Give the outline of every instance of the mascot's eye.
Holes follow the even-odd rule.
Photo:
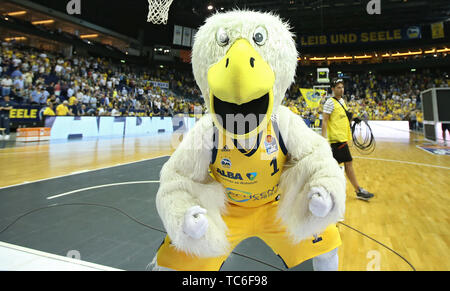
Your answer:
[[[229,42],[229,38],[226,32],[223,28],[221,28],[217,31],[216,35],[216,39],[217,43],[221,46],[226,46]]]
[[[267,39],[267,31],[264,27],[260,26],[258,27],[257,27],[253,35],[253,39],[256,44],[260,46],[264,45]]]

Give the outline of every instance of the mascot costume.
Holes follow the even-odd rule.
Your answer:
[[[290,28],[279,17],[269,13],[237,10],[225,13],[218,13],[208,18],[196,34],[192,54],[193,73],[209,110],[186,135],[174,153],[161,169],[160,186],[156,198],[157,210],[168,233],[153,261],[154,270],[189,270],[194,271],[219,270],[233,249],[244,239],[255,236],[261,238],[283,261],[289,269],[313,257],[313,270],[338,270],[338,256],[337,249],[341,242],[336,223],[343,219],[345,206],[345,175],[334,159],[329,145],[325,139],[307,127],[302,118],[281,105],[285,92],[294,80],[298,55]]]

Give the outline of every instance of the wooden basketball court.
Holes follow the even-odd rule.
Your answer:
[[[351,148],[357,177],[361,186],[376,195],[370,202],[358,200],[350,183],[347,183],[347,199],[345,220],[338,226],[344,243],[339,250],[339,270],[413,270],[450,270],[450,235],[448,207],[450,200],[450,157],[430,154],[416,147],[424,142],[422,135],[411,134],[409,140],[377,140],[376,150],[367,157]],[[108,168],[158,157],[169,156],[174,151],[178,136],[163,135],[158,136],[112,139],[81,140],[68,142],[49,142],[18,144],[3,141],[3,145],[0,151],[0,188],[7,193],[14,190],[14,197],[33,194],[33,187],[23,188],[28,190],[22,193],[14,185],[25,185],[57,177],[74,176],[97,169]],[[9,219],[0,220],[0,229],[4,228],[12,219],[37,206],[23,199],[20,208],[10,213]],[[71,189],[83,188],[83,181],[71,180]],[[140,177],[146,178],[145,170],[141,170]],[[4,240],[7,232],[0,236],[0,241]],[[42,185],[35,190],[45,191]],[[0,204],[4,203],[5,196],[0,198]],[[95,180],[88,185],[95,188]],[[54,188],[48,196],[57,192]],[[49,205],[55,202],[51,201],[45,202]]]

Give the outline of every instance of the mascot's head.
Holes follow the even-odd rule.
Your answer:
[[[192,53],[193,72],[197,83],[201,90],[210,113],[217,128],[222,132],[234,138],[247,138],[253,136],[266,127],[272,113],[277,111],[288,88],[294,80],[298,56],[293,36],[288,25],[282,21],[279,17],[269,13],[237,10],[225,13],[218,13],[207,19],[204,25],[200,27],[195,37]]]

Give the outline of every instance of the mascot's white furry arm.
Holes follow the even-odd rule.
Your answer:
[[[287,227],[295,242],[298,242],[322,231],[329,225],[343,219],[345,210],[345,176],[332,155],[331,149],[327,141],[321,136],[309,129],[301,118],[286,107],[281,106],[279,112],[279,121],[280,131],[290,155],[290,160],[280,179],[280,186],[283,194],[280,199],[279,216]],[[333,206],[324,218],[311,214],[309,200],[314,188],[318,189],[322,188],[331,195]]]
[[[224,124],[217,119],[231,109],[233,114],[241,112],[267,115],[260,123],[244,132],[235,132],[231,135],[237,139],[248,138],[261,127],[265,127],[271,119],[276,122],[288,153],[279,182],[281,196],[279,205],[278,216],[286,226],[294,242],[298,242],[321,232],[329,225],[343,219],[345,206],[345,176],[334,159],[327,141],[307,127],[303,120],[281,104],[285,92],[294,80],[298,56],[293,38],[288,26],[273,14],[239,10],[226,13],[218,13],[209,18],[196,34],[192,54],[193,71],[210,113],[200,119],[184,138],[182,142],[161,171],[160,187],[156,199],[157,209],[173,245],[179,250],[201,257],[212,257],[227,254],[230,250],[226,235],[227,227],[222,218],[228,204],[224,187],[208,174],[211,159],[214,126],[225,134]],[[202,217],[199,235],[186,234],[186,225],[191,213],[196,217]],[[206,210],[195,213],[196,205]]]
[[[162,168],[159,188],[156,199],[156,206],[165,228],[175,247],[187,253],[191,253],[198,256],[211,257],[223,255],[228,248],[228,242],[225,235],[227,228],[220,215],[225,208],[225,197],[224,188],[208,174],[208,169],[211,158],[212,139],[213,135],[212,127],[213,123],[209,115],[205,115],[195,124],[194,128],[190,130],[169,160]],[[208,230],[203,238],[195,239],[184,233],[183,224],[187,210],[198,205],[207,210],[209,225]]]

